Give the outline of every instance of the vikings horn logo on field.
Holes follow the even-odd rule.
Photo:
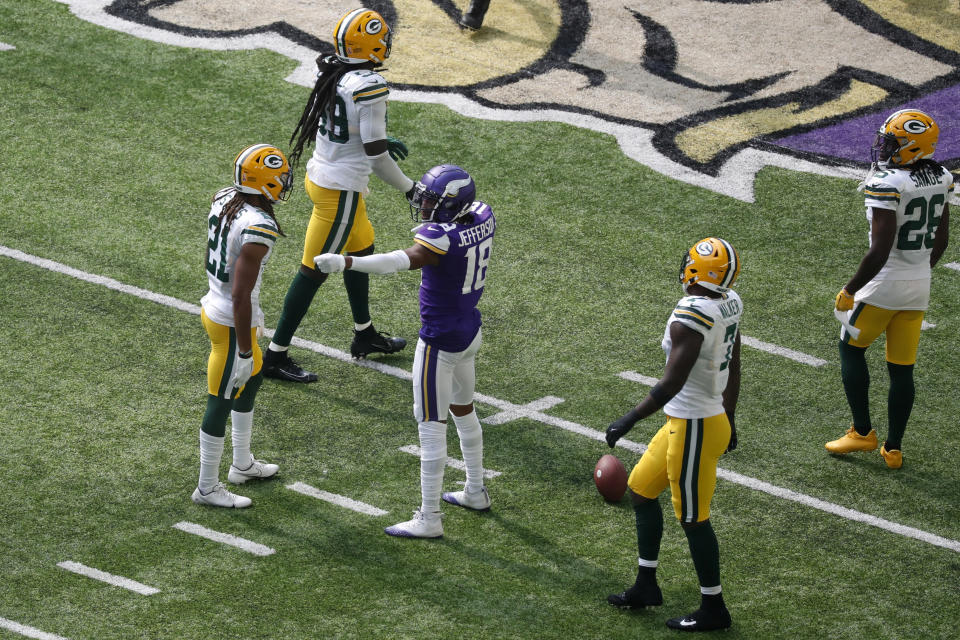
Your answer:
[[[853,0],[493,0],[480,32],[461,31],[456,23],[470,0],[323,0],[308,3],[292,0],[60,0],[83,19],[134,35],[180,46],[216,49],[269,48],[302,63],[288,80],[310,87],[317,52],[332,52],[331,28],[345,11],[365,5],[380,12],[395,31],[386,77],[397,100],[440,103],[471,117],[516,121],[560,121],[614,135],[627,156],[666,175],[751,202],[754,176],[766,165],[836,176],[861,177],[875,132],[889,113],[908,106],[934,116],[942,131],[936,159],[952,169],[960,169],[960,5],[953,1]]]

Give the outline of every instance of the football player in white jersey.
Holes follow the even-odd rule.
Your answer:
[[[722,454],[737,447],[734,415],[740,388],[740,322],[742,311],[741,299],[731,288],[740,271],[739,255],[727,241],[710,236],[694,245],[684,256],[679,279],[686,295],[677,304],[667,323],[662,344],[667,356],[664,374],[638,405],[608,427],[605,437],[610,448],[639,421],[663,409],[667,419],[629,475],[628,486],[635,513],[640,568],[634,585],[622,592],[608,596],[608,603],[625,608],[662,605],[662,594],[655,577],[664,521],[658,497],[669,485],[675,513],[687,537],[701,592],[701,608],[683,617],[668,619],[667,627],[690,631],[705,631],[730,627],[731,619],[721,593],[718,543],[708,516],[716,483],[717,461]]]
[[[277,238],[283,235],[273,212],[274,202],[288,199],[292,184],[292,171],[284,154],[271,144],[255,144],[244,149],[235,159],[234,185],[216,192],[208,217],[208,235],[206,265],[209,289],[201,301],[201,320],[212,344],[207,367],[208,397],[200,432],[200,469],[198,485],[192,496],[194,502],[213,506],[241,508],[251,505],[251,499],[229,492],[219,480],[219,468],[223,450],[227,418],[231,418],[233,459],[228,475],[228,482],[240,484],[254,478],[266,478],[277,474],[278,466],[254,459],[250,451],[254,403],[262,378],[262,355],[256,339],[258,327],[263,327],[263,314],[258,302],[262,273]]]
[[[287,354],[289,346],[318,289],[329,275],[316,270],[312,257],[322,253],[345,253],[351,256],[366,256],[374,253],[374,230],[367,216],[365,201],[371,172],[407,196],[411,196],[414,182],[404,174],[394,160],[406,158],[407,150],[401,141],[386,137],[388,84],[376,70],[390,54],[392,32],[380,14],[362,7],[345,13],[334,28],[335,54],[318,58],[319,75],[304,111],[291,138],[291,162],[296,165],[306,145],[315,142],[315,149],[307,165],[305,188],[314,205],[305,239],[301,265],[287,293],[279,322],[265,357],[265,376],[297,382],[311,382],[317,379],[316,375],[301,368]],[[405,348],[406,340],[376,331],[370,317],[368,300],[369,274],[349,270],[343,274],[354,322],[354,337],[350,347],[353,358],[362,358],[372,352],[393,353]]]
[[[890,469],[902,467],[901,442],[915,397],[913,373],[924,315],[929,303],[931,271],[946,250],[949,233],[948,199],[954,190],[953,174],[931,159],[939,137],[939,127],[929,115],[914,109],[903,109],[890,115],[879,130],[872,151],[872,171],[859,187],[865,195],[866,217],[870,224],[870,247],[851,279],[835,297],[835,311],[844,323],[839,344],[842,382],[854,422],[845,435],[824,445],[833,454],[877,450],[878,438],[871,421],[868,403],[869,373],[864,352],[881,333],[886,333],[886,360],[890,381],[887,410],[888,434],[879,452]]]

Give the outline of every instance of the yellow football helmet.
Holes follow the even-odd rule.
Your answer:
[[[738,253],[731,244],[724,240],[714,237],[708,237],[698,242],[684,254],[678,278],[686,293],[691,285],[697,284],[712,291],[723,293],[730,289],[738,277],[741,265]]]
[[[247,147],[240,152],[235,159],[234,187],[242,193],[263,195],[270,201],[286,200],[289,196],[293,179],[293,172],[286,157],[279,148],[266,144],[256,144]]]
[[[917,160],[932,157],[939,137],[939,127],[930,116],[916,109],[904,109],[891,114],[878,131],[877,136],[871,150],[871,157],[874,163],[886,163],[903,166],[912,164]]]
[[[344,14],[337,23],[333,32],[335,51],[338,58],[346,63],[355,63],[374,62],[381,65],[390,54],[392,37],[392,31],[379,13],[370,9],[360,8]]]

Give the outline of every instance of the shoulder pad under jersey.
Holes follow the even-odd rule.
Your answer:
[[[386,99],[389,94],[389,88],[382,76],[371,70],[357,70],[346,73],[339,83],[344,92],[351,97],[354,103],[361,104],[371,104]]]

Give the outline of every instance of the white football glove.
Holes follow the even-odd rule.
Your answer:
[[[253,367],[253,360],[252,355],[245,357],[241,357],[238,353],[237,355],[232,375],[226,386],[223,398],[228,399],[233,397],[235,391],[243,387],[249,380],[251,376]]]
[[[342,272],[345,268],[345,260],[344,256],[339,254],[326,253],[314,256],[314,262],[318,270],[324,273],[337,273]]]

